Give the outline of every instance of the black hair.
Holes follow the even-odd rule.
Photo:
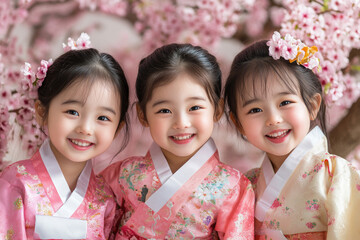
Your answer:
[[[321,84],[315,73],[311,70],[295,62],[291,63],[287,60],[281,58],[277,60],[273,59],[269,54],[269,48],[267,45],[267,40],[263,40],[255,43],[249,46],[242,51],[234,58],[229,75],[226,82],[224,95],[225,101],[231,113],[235,116],[238,122],[237,106],[239,100],[244,100],[248,84],[253,84],[252,90],[255,91],[254,85],[256,81],[262,81],[262,88],[264,93],[269,74],[274,74],[281,83],[288,87],[289,90],[294,93],[299,92],[310,114],[314,107],[311,101],[315,94],[319,93],[322,99],[316,119],[311,122],[311,129],[317,124],[319,124],[325,135],[327,134],[325,117],[326,113],[326,107],[323,100],[324,98]]]
[[[44,108],[44,118],[47,119],[50,103],[55,97],[69,86],[81,81],[82,83],[91,85],[98,80],[109,82],[114,86],[118,93],[120,98],[120,121],[118,125],[118,130],[121,125],[121,122],[124,122],[125,135],[122,146],[120,151],[126,146],[129,140],[128,114],[127,112],[129,105],[129,87],[124,73],[118,62],[110,55],[106,53],[101,53],[97,50],[92,48],[87,49],[77,50],[71,50],[59,56],[49,68],[45,78],[41,86],[38,90],[38,98]]]
[[[172,81],[180,74],[185,73],[191,76],[204,87],[210,100],[215,107],[215,113],[217,109],[217,104],[221,96],[221,71],[218,63],[215,57],[206,50],[198,46],[194,46],[190,44],[174,44],[165,45],[157,49],[151,54],[140,61],[136,83],[136,93],[140,107],[146,119],[146,103],[151,99],[153,90],[157,87]]]

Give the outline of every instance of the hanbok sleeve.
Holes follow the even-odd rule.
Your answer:
[[[1,221],[0,228],[0,239],[27,239],[25,228],[25,221],[23,201],[23,197],[20,190],[17,187],[13,186],[7,181],[1,178],[0,179],[0,223]]]
[[[100,173],[100,174],[105,180],[106,184],[108,184],[113,192],[115,196],[116,202],[114,213],[114,217],[112,218],[113,224],[113,225],[110,231],[110,239],[113,239],[114,235],[118,232],[119,228],[120,221],[124,213],[123,206],[123,193],[119,183],[119,177],[121,165],[119,162],[118,162],[109,166]]]
[[[238,185],[224,202],[219,213],[215,229],[218,233],[220,239],[228,239],[245,240],[254,239],[254,217],[255,195],[250,182],[245,176],[241,175],[241,177]]]
[[[331,156],[328,166],[329,171],[330,183],[328,190],[326,205],[328,220],[328,227],[327,238],[328,240],[343,239],[358,239],[360,235],[359,219],[360,207],[360,172],[347,161],[337,156]]]
[[[116,232],[115,225],[115,221],[116,221],[115,217],[116,209],[117,209],[115,201],[109,201],[108,205],[107,206],[104,218],[104,233],[106,237],[107,235],[107,239],[111,240],[114,239],[114,232]]]

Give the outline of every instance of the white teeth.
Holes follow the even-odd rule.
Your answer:
[[[82,147],[86,147],[90,145],[90,143],[82,142],[75,140],[72,139],[71,142],[77,145]]]
[[[267,135],[270,137],[275,138],[283,135],[287,133],[287,130],[283,130],[285,131],[278,132],[271,134]]]
[[[185,136],[174,136],[172,137],[176,140],[186,140],[191,138],[192,136],[193,135],[189,135]]]

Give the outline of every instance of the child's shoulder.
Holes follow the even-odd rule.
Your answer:
[[[153,166],[151,158],[149,154],[148,154],[144,156],[132,156],[127,158],[123,160],[118,161],[110,165],[103,170],[102,174],[117,171],[115,172],[119,172],[121,168],[122,169],[128,169],[129,171],[140,168],[146,168],[150,166]]]
[[[341,174],[347,172],[360,176],[360,170],[349,162],[349,161],[339,156],[333,154],[327,153],[326,152],[323,156],[322,160],[327,168],[330,175],[337,174]]]
[[[8,166],[0,173],[0,177],[4,179],[10,177],[17,175],[18,177],[21,176],[27,175],[29,170],[30,171],[33,172],[33,166],[30,159],[25,159],[27,160],[21,160],[13,163]]]
[[[229,165],[222,162],[220,162],[217,166],[216,171],[218,171],[226,173],[226,175],[233,177],[235,179],[237,179],[237,182],[241,182],[243,184],[250,184],[250,182],[244,173],[243,173],[239,170]],[[223,177],[222,174],[219,174],[219,177]]]
[[[251,169],[245,173],[245,175],[250,181],[253,185],[257,183],[259,177],[261,172],[261,168],[255,168]]]
[[[7,184],[12,187],[23,189],[26,184],[38,184],[39,180],[38,176],[33,166],[32,161],[28,159],[29,160],[23,160],[13,163],[5,168],[0,174],[0,179],[2,180],[2,184],[8,183]]]

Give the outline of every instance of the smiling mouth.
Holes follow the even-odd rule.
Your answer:
[[[71,139],[70,140],[71,142],[76,145],[82,147],[87,147],[93,144],[89,142],[86,142],[82,141]]]
[[[176,136],[172,136],[170,137],[177,141],[180,141],[187,140],[194,136],[194,134],[190,134],[188,135]]]
[[[287,135],[291,130],[283,130],[285,131],[281,131],[266,135],[267,137],[275,139],[277,138],[281,138]]]

